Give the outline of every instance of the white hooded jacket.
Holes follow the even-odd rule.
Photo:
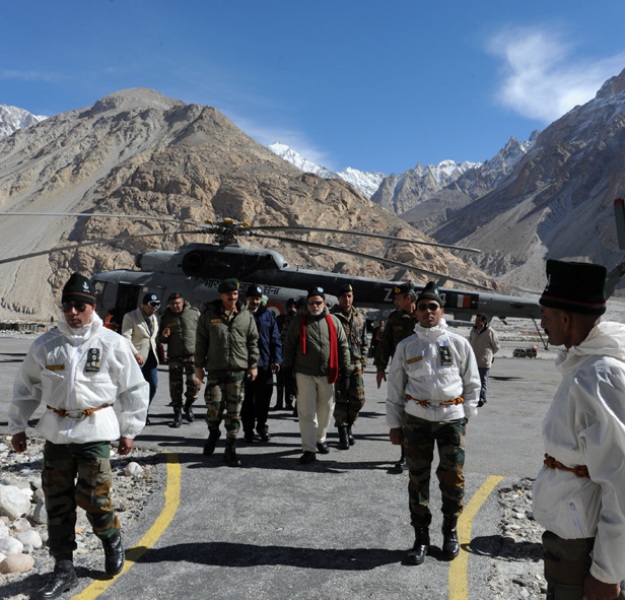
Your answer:
[[[564,539],[595,538],[590,574],[604,583],[615,583],[625,579],[625,325],[611,322],[603,322],[594,327],[582,344],[560,351],[555,364],[562,374],[562,380],[543,422],[543,435],[546,453],[567,466],[587,465],[590,478],[577,477],[574,473],[543,466],[534,483],[533,508],[535,519],[547,529]]]
[[[46,439],[56,444],[81,443],[118,440],[120,436],[133,439],[144,427],[147,414],[149,388],[134,357],[127,339],[104,327],[101,318],[95,313],[90,323],[78,329],[71,328],[62,317],[57,328],[40,336],[32,345],[16,377],[12,402],[9,408],[9,430],[11,434],[24,432],[31,416],[40,404],[67,411],[76,411],[76,416],[61,416],[47,408],[35,428]],[[115,404],[94,412],[89,416],[77,416],[83,410]],[[100,363],[91,368],[87,364],[89,355]]]
[[[429,421],[440,422],[472,417],[477,414],[477,406],[481,384],[475,356],[468,341],[461,336],[449,331],[444,318],[433,328],[425,328],[418,324],[414,328],[415,333],[398,343],[388,374],[387,423],[391,428],[401,427],[404,412]],[[430,402],[432,406],[422,406],[406,398],[407,395]],[[463,396],[463,403],[455,405],[437,405],[443,401],[448,401]],[[448,352],[449,359],[444,359]]]

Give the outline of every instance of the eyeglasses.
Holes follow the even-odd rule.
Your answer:
[[[159,308],[161,303],[159,302],[161,301],[149,301],[147,304],[151,307],[155,308]]]
[[[433,303],[420,303],[416,308],[420,311],[424,311],[429,310],[433,312],[437,311],[440,307],[437,303],[431,302]]]
[[[79,314],[85,311],[88,305],[82,302],[62,302],[62,308],[63,312],[70,312],[74,308]]]
[[[309,301],[306,303],[310,306],[319,306],[323,304],[323,301],[321,300],[317,301]]]

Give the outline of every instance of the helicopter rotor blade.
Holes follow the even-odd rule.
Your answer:
[[[329,228],[298,226],[268,226],[255,225],[244,228],[244,232],[250,232],[254,230],[273,231],[294,231],[300,233],[316,232],[351,235],[374,238],[399,242],[405,242],[411,244],[423,245],[461,251],[482,254],[481,250],[472,248],[455,246],[451,245],[412,239],[398,238],[398,237],[353,230],[342,230]],[[255,235],[253,232],[248,235]]]
[[[82,247],[105,244],[114,244],[123,241],[119,238],[110,238],[95,241],[81,242],[74,244],[63,246],[55,247],[44,250],[3,259],[0,259],[0,264],[5,264],[39,256],[50,254],[54,252],[77,249]],[[200,230],[185,230],[187,231],[163,232],[154,232],[146,234],[133,235],[132,239],[151,237],[165,237],[169,235],[177,236],[179,235],[205,233]]]
[[[295,239],[262,234],[253,232],[249,234],[254,237],[278,240],[282,242],[298,245],[302,245],[329,251],[347,254],[363,258],[391,266],[404,268],[438,278],[442,276],[451,281],[478,288],[488,290],[488,288],[479,284],[428,270],[405,263],[356,251],[336,247],[325,244]]]

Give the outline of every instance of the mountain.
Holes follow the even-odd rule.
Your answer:
[[[341,234],[341,229],[381,233],[399,239],[428,239],[338,178],[325,179],[298,169],[246,135],[215,108],[177,101],[146,89],[131,89],[112,94],[89,106],[51,117],[0,140],[0,211],[61,213],[93,211],[101,213],[172,218],[198,223],[229,218],[261,225],[305,225],[335,229],[333,234],[311,233],[304,238],[327,247],[335,246],[410,263],[489,285],[491,281],[477,269],[468,268],[463,260],[446,251]],[[86,246],[0,265],[0,317],[50,318],[51,306],[58,306],[59,290],[72,270],[90,272],[133,267],[135,254],[156,249],[176,249],[186,241],[213,241],[191,233],[181,234],[182,226],[163,221],[104,217],[81,218],[53,215],[45,217],[12,216],[0,218],[0,258],[12,257],[87,240],[108,240],[97,246]],[[293,266],[331,271],[340,268],[347,273],[392,279],[403,275],[423,282],[425,275],[383,268],[378,262],[328,251],[290,245],[274,240],[263,241],[263,246],[279,250]],[[160,236],[138,237],[151,231]],[[247,246],[249,237],[239,241]]]
[[[19,129],[31,126],[37,124],[48,117],[34,115],[23,109],[17,107],[0,104],[0,139],[9,136]]]
[[[419,202],[412,208],[400,214],[402,218],[425,233],[430,233],[452,218],[456,211],[466,206],[496,188],[514,169],[519,162],[536,141],[539,132],[534,132],[528,141],[520,142],[513,138],[492,158],[467,170],[451,182],[439,187],[433,186],[427,191],[421,188],[415,196],[420,197]]]
[[[477,264],[502,281],[512,281],[521,286],[539,289],[544,283],[544,259],[549,258],[568,260],[589,260],[606,265],[610,269],[623,258],[618,248],[612,205],[615,198],[623,196],[625,185],[623,166],[625,162],[625,70],[604,84],[593,99],[582,106],[577,106],[537,135],[533,144],[513,169],[487,194],[459,209],[431,232],[441,242],[476,246],[484,252]]]
[[[305,158],[288,146],[279,142],[275,142],[267,147],[274,153],[303,171],[313,173],[325,178],[339,178],[349,183],[357,190],[369,199],[376,192],[385,175],[378,172],[367,172],[348,167],[338,172],[334,172]]]

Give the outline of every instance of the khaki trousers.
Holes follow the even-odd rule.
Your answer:
[[[317,452],[317,442],[325,442],[328,429],[334,408],[334,385],[329,383],[327,376],[312,376],[296,373],[295,377],[297,388],[297,410],[303,451]]]

